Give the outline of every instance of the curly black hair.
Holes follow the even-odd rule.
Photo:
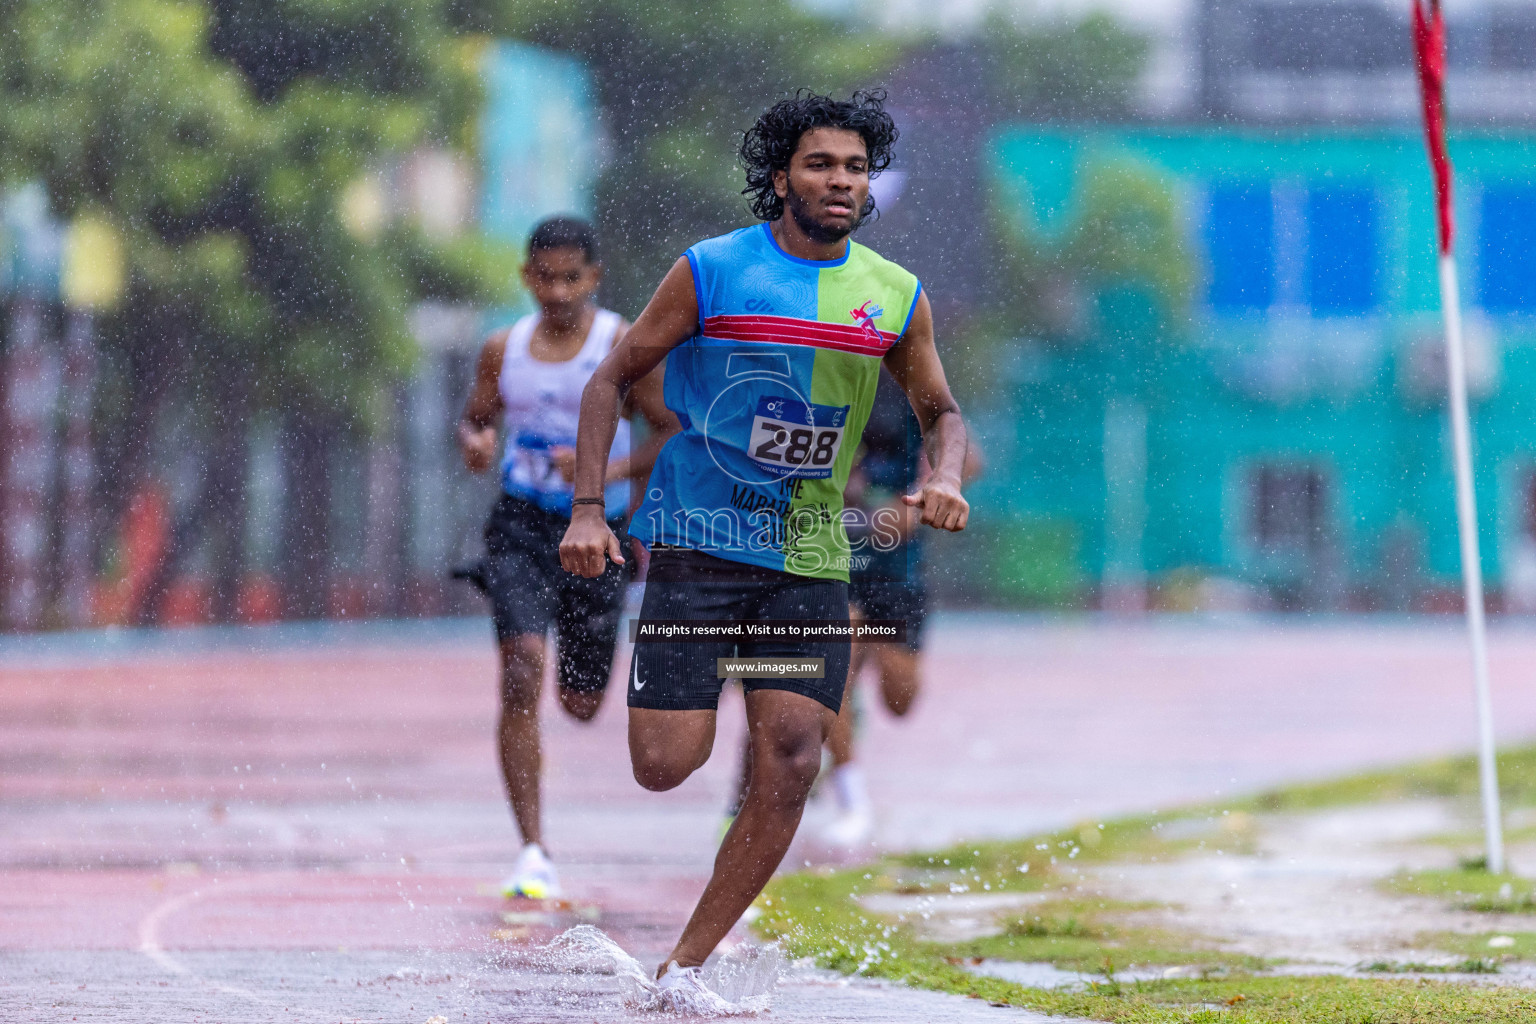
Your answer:
[[[774,221],[783,215],[784,203],[774,190],[773,172],[787,169],[803,135],[816,128],[829,127],[857,131],[867,146],[869,174],[872,179],[890,165],[893,147],[900,133],[884,105],[888,95],[882,89],[855,92],[847,102],[802,89],[771,107],[744,134],[740,148],[740,159],[746,172],[746,186],[741,193],[750,197],[751,212],[762,220]],[[874,212],[875,202],[872,194],[861,211],[861,219]]]

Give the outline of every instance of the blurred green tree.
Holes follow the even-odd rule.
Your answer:
[[[989,67],[988,77],[1000,108],[1026,118],[1113,119],[1130,115],[1136,86],[1144,72],[1150,48],[1148,39],[1104,12],[1094,12],[1077,19],[1025,20],[1008,17],[995,8],[977,42]]]
[[[1089,144],[1081,161],[1067,173],[1073,179],[1065,213],[1047,228],[994,179],[989,182],[985,275],[994,283],[974,306],[975,318],[964,326],[958,372],[963,387],[975,396],[994,390],[1001,349],[1025,337],[1055,346],[1058,352],[1088,353],[1090,341],[1129,345],[1126,358],[1143,355],[1148,333],[1171,338],[1193,287],[1194,272],[1171,184],[1153,169],[1127,155]],[[1105,14],[1093,13],[1080,18],[1030,23],[994,15],[976,46],[992,89],[997,123],[1049,121],[1057,132],[1078,130],[1088,139],[1105,123],[1137,121],[1136,90],[1146,70],[1150,47],[1147,38]],[[1142,308],[1135,328],[1106,322],[1104,296],[1113,295],[1112,309],[1124,309],[1127,301]]]
[[[245,561],[247,452],[251,417],[263,409],[282,416],[287,466],[284,581],[289,612],[305,617],[324,613],[329,509],[328,441],[345,429],[364,428],[374,387],[407,367],[412,352],[405,314],[417,298],[488,299],[497,291],[495,269],[478,238],[431,239],[406,219],[371,230],[349,219],[346,200],[359,179],[419,146],[463,147],[476,100],[475,78],[437,3],[424,0],[290,0],[282,4],[172,0],[13,0],[0,6],[0,172],[9,180],[42,180],[59,216],[105,216],[123,234],[128,260],[127,295],[102,328],[109,358],[121,371],[107,391],[103,496],[125,502],[143,472],[152,432],[171,414],[202,439],[198,492],[175,530],[160,584],[186,552],[210,534],[220,618],[230,617]],[[142,611],[154,616],[153,588]]]
[[[455,0],[455,20],[465,28],[518,38],[574,54],[585,62],[593,74],[605,123],[609,161],[598,186],[597,215],[603,229],[608,268],[606,302],[632,315],[639,311],[664,272],[689,244],[750,222],[735,157],[741,134],[768,103],[801,87],[841,93],[876,82],[902,52],[898,40],[818,18],[788,0],[648,0],[644,4],[612,0]]]
[[[1066,223],[1049,232],[1029,220],[1014,201],[994,191],[992,202],[1000,299],[985,311],[1009,331],[1050,341],[1079,342],[1096,335],[1103,327],[1092,314],[1095,298],[1114,289],[1137,290],[1161,313],[1161,324],[1185,308],[1194,273],[1171,185],[1153,169],[1126,157],[1107,154],[1083,160]]]

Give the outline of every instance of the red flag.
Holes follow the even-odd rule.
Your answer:
[[[1427,14],[1422,0],[1414,0],[1412,31],[1422,102],[1427,143],[1435,180],[1441,254],[1449,254],[1452,249],[1454,230],[1452,207],[1452,168],[1447,148],[1445,110],[1446,40],[1443,14],[1438,0],[1432,0],[1431,12]]]

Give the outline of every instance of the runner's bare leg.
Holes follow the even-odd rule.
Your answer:
[[[903,717],[909,713],[916,700],[922,685],[921,664],[921,653],[910,650],[905,644],[895,643],[874,645],[874,657],[880,678],[882,695],[887,708],[894,716]]]
[[[751,775],[746,798],[717,855],[713,873],[678,943],[661,968],[674,960],[684,967],[701,965],[764,888],[790,846],[820,765],[820,750],[836,718],[832,711],[812,698],[783,690],[764,689],[748,692],[746,700],[751,752]]]
[[[864,643],[853,643],[851,648],[850,665],[840,710],[829,734],[826,744],[834,769],[852,761],[855,757],[853,727],[853,694],[858,676],[867,658],[871,645]],[[856,612],[850,617],[855,624],[861,619]]]
[[[853,728],[853,689],[857,671],[863,664],[865,652],[874,663],[885,705],[892,714],[901,717],[909,713],[921,688],[921,655],[902,644],[856,644],[841,709],[828,739],[827,746],[835,768],[853,762],[855,755]]]
[[[665,791],[676,787],[709,759],[714,741],[717,711],[713,709],[669,710],[629,707],[628,734],[632,768],[636,782],[649,791]]]
[[[499,751],[504,783],[523,842],[543,845],[540,784],[541,754],[538,706],[544,668],[545,638],[537,634],[521,634],[501,641],[503,701],[498,729]]]

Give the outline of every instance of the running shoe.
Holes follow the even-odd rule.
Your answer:
[[[501,884],[502,895],[507,898],[522,897],[534,899],[558,899],[561,893],[556,869],[538,843],[528,843],[522,849],[511,873]]]
[[[704,985],[699,966],[682,968],[675,960],[668,964],[665,974],[658,979],[654,1004],[680,1014],[702,1016],[714,1016],[733,1015],[739,1014],[741,1009]]]

